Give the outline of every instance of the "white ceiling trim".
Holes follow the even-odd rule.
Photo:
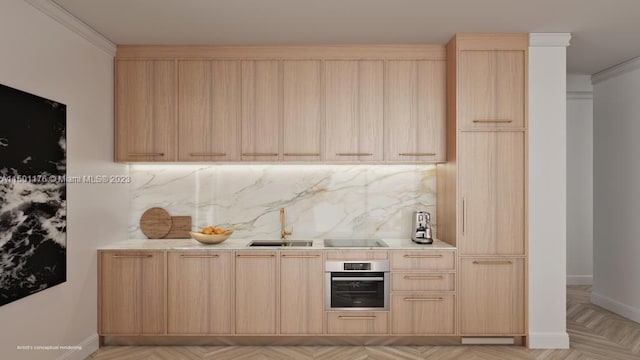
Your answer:
[[[79,35],[94,45],[108,54],[114,56],[116,52],[116,45],[108,39],[55,3],[51,0],[23,0],[50,17],[73,32]]]
[[[570,45],[571,33],[529,33],[529,47],[567,47]]]
[[[592,75],[591,80],[594,85],[605,80],[621,75],[622,75],[640,68],[640,57],[636,57],[624,62],[619,64],[596,73]]]

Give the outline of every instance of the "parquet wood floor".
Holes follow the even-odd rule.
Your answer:
[[[590,303],[591,286],[569,286],[567,290],[567,329],[570,336],[570,349],[562,350],[530,350],[523,347],[511,346],[274,346],[143,346],[136,347],[126,346],[104,346],[88,358],[94,360],[172,360],[177,359],[184,360],[308,360],[363,360],[367,359],[388,360],[532,360],[640,360],[640,325],[610,312]]]

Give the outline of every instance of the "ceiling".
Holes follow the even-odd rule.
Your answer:
[[[223,44],[256,45],[336,44],[445,43],[457,32],[572,32],[571,46],[567,49],[568,73],[592,74],[640,55],[640,0],[303,0],[53,0],[60,6],[116,44]]]

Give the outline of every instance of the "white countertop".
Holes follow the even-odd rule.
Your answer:
[[[352,250],[391,250],[398,249],[421,250],[445,250],[454,249],[456,247],[435,238],[433,244],[418,244],[413,242],[409,239],[382,239],[389,247],[325,247],[323,239],[313,239],[313,245],[310,247],[250,247],[246,246],[253,240],[249,239],[229,239],[221,243],[208,245],[200,243],[192,239],[132,239],[101,246],[97,250],[238,250],[242,249],[255,251],[266,250],[343,250],[347,249]],[[299,239],[289,239],[287,240],[294,241]]]

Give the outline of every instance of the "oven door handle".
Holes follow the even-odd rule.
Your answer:
[[[384,277],[333,277],[332,276],[331,281],[384,281]]]

